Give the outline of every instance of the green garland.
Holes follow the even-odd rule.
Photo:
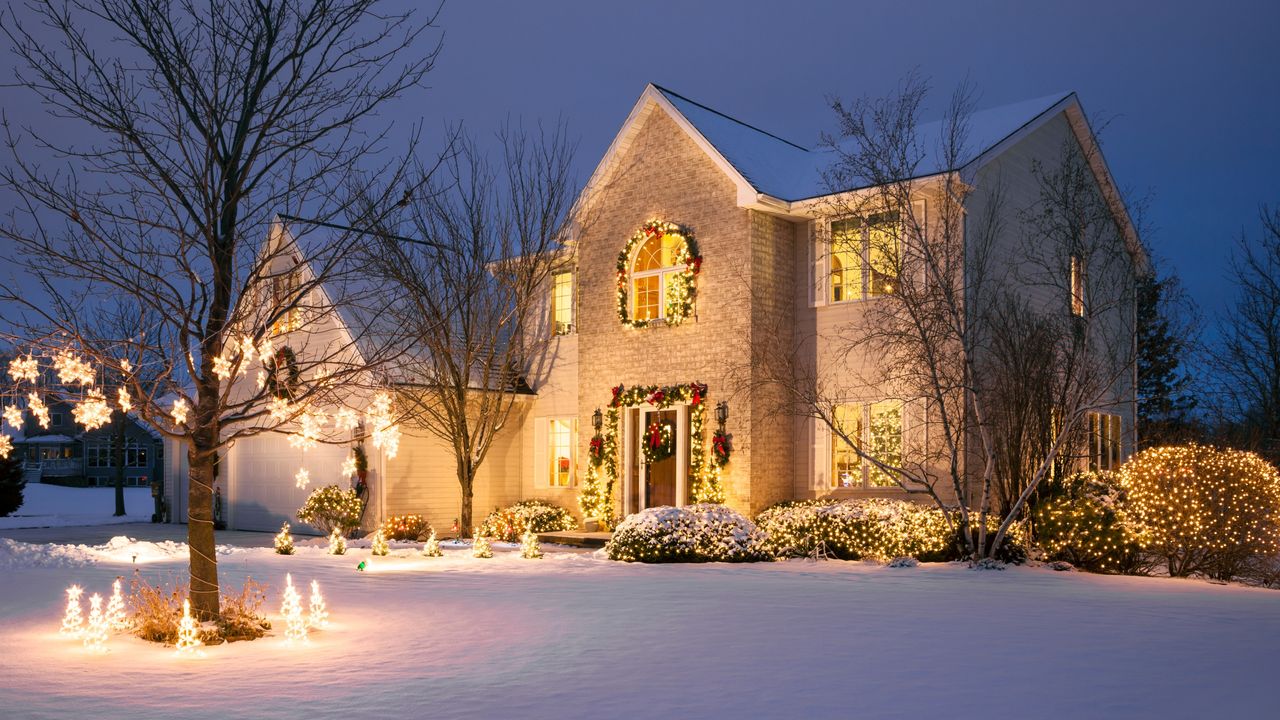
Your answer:
[[[584,516],[599,518],[602,526],[610,529],[614,521],[613,490],[618,478],[619,457],[618,434],[621,408],[646,403],[658,409],[665,409],[677,404],[688,404],[690,408],[690,458],[693,499],[699,503],[723,503],[726,497],[721,478],[722,463],[707,460],[706,437],[705,432],[707,385],[695,382],[681,385],[662,386],[652,385],[627,388],[621,385],[614,387],[602,434],[592,438],[591,445],[600,447],[599,452],[592,450],[579,498]]]
[[[693,315],[696,296],[696,277],[700,272],[702,259],[692,230],[669,222],[651,220],[643,225],[628,241],[617,258],[617,303],[619,319],[622,324],[638,328],[650,325],[652,320],[637,320],[629,318],[628,285],[632,255],[637,247],[652,238],[672,235],[684,241],[677,250],[673,267],[683,266],[683,270],[675,273],[666,293],[664,322],[669,325],[678,325]]]
[[[296,355],[292,349],[286,346],[277,350],[274,357],[265,362],[265,388],[269,394],[277,398],[291,400],[300,385],[301,375],[298,365]],[[279,365],[282,361],[284,363],[287,376],[283,385],[279,381]]]

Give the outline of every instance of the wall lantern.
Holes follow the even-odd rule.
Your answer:
[[[721,401],[717,404],[715,412],[717,421],[722,429],[727,421],[728,415],[728,405],[727,401]]]
[[[597,433],[601,430],[603,422],[603,418],[601,410],[597,407],[592,416],[592,427]]]

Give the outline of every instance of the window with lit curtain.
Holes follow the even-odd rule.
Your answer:
[[[567,487],[571,485],[573,470],[573,456],[575,441],[574,434],[574,420],[570,418],[558,418],[549,420],[548,438],[550,466],[549,471],[549,484],[553,487]]]
[[[675,265],[675,258],[682,240],[674,236],[665,234],[659,237],[652,237],[642,244],[636,254],[632,268],[631,319],[643,321],[654,320],[665,316],[665,299],[668,287],[674,275],[684,269]]]
[[[1118,469],[1121,463],[1122,445],[1122,419],[1120,415],[1103,413],[1088,413],[1089,469],[1095,471],[1102,470],[1106,471]]]
[[[552,284],[552,296],[553,332],[557,335],[565,335],[573,332],[573,276],[571,272],[561,272],[553,275]]]
[[[1085,313],[1085,290],[1086,270],[1083,258],[1078,255],[1072,255],[1070,259],[1070,285],[1072,314],[1078,317],[1083,317]]]
[[[898,467],[902,465],[903,442],[903,403],[899,400],[886,400],[872,403],[855,403],[840,405],[835,410],[835,422],[846,437],[857,442],[857,447],[865,448],[867,453],[884,464]],[[832,488],[870,488],[899,486],[892,477],[873,463],[860,457],[853,446],[839,435],[833,433],[831,446]]]
[[[301,327],[301,310],[298,306],[300,300],[297,296],[300,275],[297,266],[272,278],[272,293],[273,307],[277,312],[292,303],[292,307],[278,317],[272,328],[272,334],[277,335],[297,330]]]
[[[896,291],[900,261],[900,214],[895,211],[871,215],[867,219],[851,218],[831,222],[830,282],[831,302],[836,303],[890,294]]]

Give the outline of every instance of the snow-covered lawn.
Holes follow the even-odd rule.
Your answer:
[[[268,639],[209,648],[201,659],[179,659],[168,649],[126,636],[113,636],[106,656],[93,656],[57,634],[67,584],[108,594],[113,577],[132,573],[131,561],[151,581],[184,575],[183,545],[116,542],[96,548],[0,543],[0,713],[7,717],[589,718],[1142,717],[1265,717],[1276,712],[1275,673],[1280,651],[1280,592],[1181,580],[1095,576],[1030,568],[980,572],[948,564],[893,568],[847,562],[644,566],[610,562],[595,554],[552,552],[543,561],[524,560],[503,544],[492,561],[446,545],[446,558],[416,558],[403,546],[384,559],[357,548],[338,558],[301,545],[296,556],[277,556],[268,549],[221,548],[219,561],[225,587],[239,586],[247,574],[270,584],[269,611],[276,618],[286,571],[303,588],[316,578],[327,596],[333,624],[302,648],[285,645],[281,623]],[[369,572],[356,572],[359,560],[370,560]]]
[[[118,524],[149,521],[155,508],[149,488],[124,488],[126,516],[114,517],[114,488],[105,487],[75,488],[33,483],[25,486],[23,505],[11,515],[0,518],[0,529],[7,529]]]

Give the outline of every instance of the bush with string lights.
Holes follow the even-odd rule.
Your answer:
[[[1129,574],[1144,574],[1149,568],[1134,531],[1125,513],[1125,495],[1115,473],[1100,471],[1076,473],[1064,479],[1047,481],[1041,490],[1041,498],[1035,505],[1033,516],[1036,539],[1049,560],[1068,562],[1080,569],[1095,572]]]

